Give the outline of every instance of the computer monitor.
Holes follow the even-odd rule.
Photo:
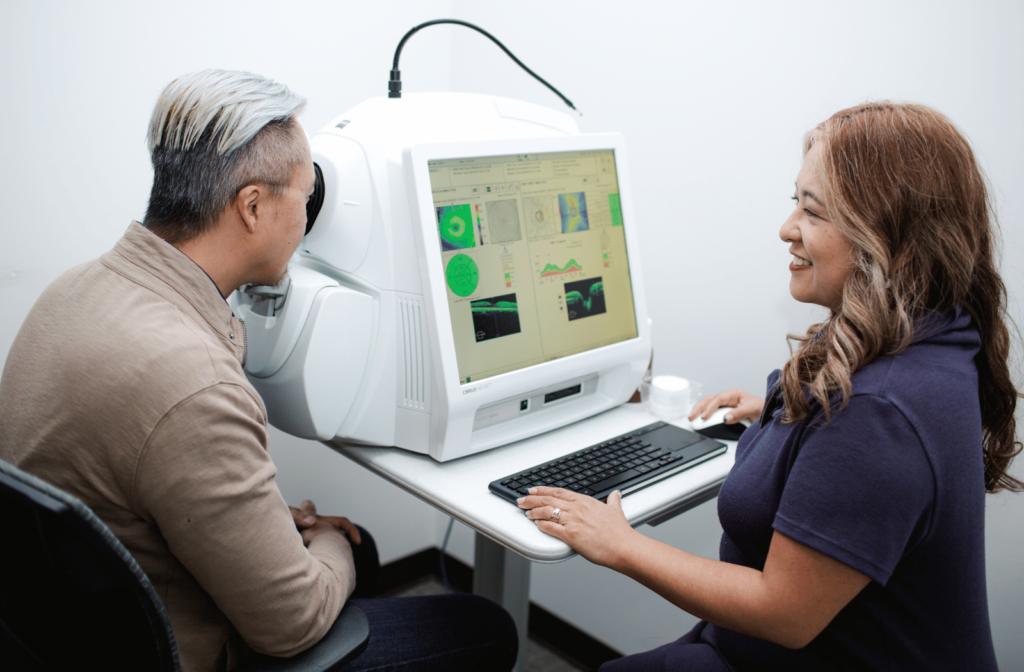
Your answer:
[[[400,447],[448,460],[517,441],[583,419],[627,401],[641,380],[650,358],[650,340],[624,140],[619,134],[580,134],[572,117],[527,103],[471,94],[412,94],[400,99],[373,98],[334,120],[310,139],[313,158],[324,179],[323,207],[293,258],[287,287],[250,288],[231,297],[246,325],[248,375],[266,402],[271,423],[295,435],[323,440]]]
[[[531,154],[426,159],[429,175],[459,379],[462,385],[635,338],[638,334],[614,149],[592,149]]]

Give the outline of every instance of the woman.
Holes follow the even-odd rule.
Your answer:
[[[795,210],[779,231],[792,254],[790,292],[795,299],[829,308],[829,318],[808,330],[784,368],[769,375],[767,401],[739,389],[712,396],[696,406],[692,418],[729,405],[731,422],[755,420],[740,440],[735,465],[719,494],[718,508],[723,530],[719,562],[697,557],[643,536],[627,524],[616,492],[603,503],[559,489],[535,488],[519,504],[544,532],[560,538],[589,560],[624,573],[703,620],[678,642],[603,665],[602,671],[776,669],[996,670],[985,595],[984,493],[1024,487],[1006,472],[1018,448],[1013,414],[1018,394],[1009,376],[1005,289],[993,259],[994,234],[986,186],[969,145],[948,119],[923,105],[868,103],[839,112],[806,135],[804,163],[796,179]],[[557,523],[549,520],[555,507],[562,509]]]

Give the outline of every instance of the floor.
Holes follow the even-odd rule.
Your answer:
[[[555,652],[531,638],[527,642],[525,662],[520,661],[517,667],[518,672],[585,672],[584,668],[578,667]],[[414,596],[444,594],[444,588],[441,582],[433,578],[428,578],[394,594],[394,596]]]

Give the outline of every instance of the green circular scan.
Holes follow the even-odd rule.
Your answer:
[[[479,280],[479,273],[477,265],[472,258],[464,254],[456,254],[449,262],[446,269],[446,279],[449,287],[453,293],[461,297],[465,297],[471,294],[476,290]]]
[[[449,232],[450,236],[457,239],[463,237],[465,233],[466,225],[463,219],[457,216],[452,216],[449,221]]]

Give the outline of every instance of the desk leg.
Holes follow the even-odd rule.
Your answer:
[[[495,542],[478,532],[475,537],[473,592],[497,603],[507,610],[515,622],[519,639],[519,649],[517,669],[524,669],[522,664],[525,660],[528,630],[529,592],[531,561]]]

